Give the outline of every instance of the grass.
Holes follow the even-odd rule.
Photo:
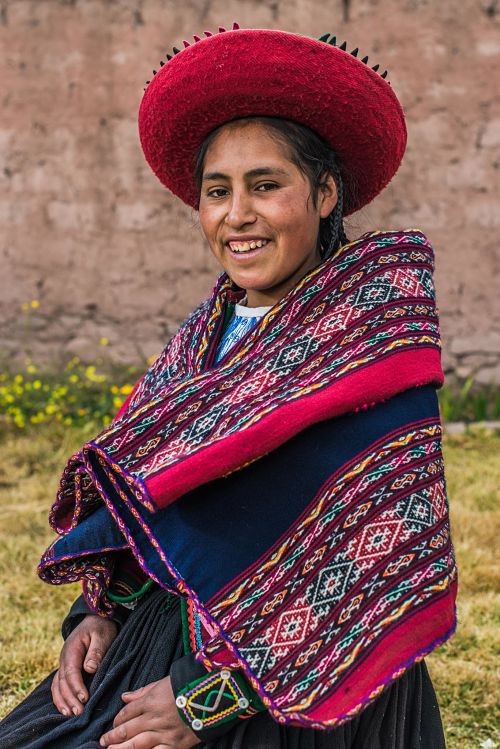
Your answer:
[[[427,661],[442,709],[449,749],[480,749],[482,744],[500,747],[498,698],[500,688],[495,660],[499,647],[500,596],[498,583],[500,576],[495,550],[500,524],[499,494],[500,480],[500,434],[489,431],[472,429],[461,435],[446,437],[444,446],[454,539],[460,571],[459,630],[453,639],[428,657]],[[39,556],[51,539],[46,517],[55,493],[58,477],[67,457],[89,435],[84,428],[66,427],[62,424],[41,424],[35,429],[5,430],[0,441],[2,460],[0,467],[0,609],[3,615],[0,633],[0,716],[4,715],[56,666],[61,643],[59,627],[68,606],[78,593],[78,586],[51,587],[39,581],[34,571]]]

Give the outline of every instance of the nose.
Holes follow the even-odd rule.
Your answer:
[[[256,214],[251,196],[245,191],[239,191],[233,190],[228,207],[228,211],[226,217],[226,223],[233,228],[240,229],[245,225],[254,223],[256,220]]]

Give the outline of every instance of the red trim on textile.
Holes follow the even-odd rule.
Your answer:
[[[448,589],[447,594],[424,608],[419,610],[405,621],[404,625],[400,625],[379,643],[351,677],[347,680],[314,710],[308,713],[307,717],[323,724],[331,723],[333,713],[336,717],[334,723],[343,722],[377,696],[383,687],[388,686],[405,669],[421,659],[438,645],[450,637],[456,625],[455,603],[458,584],[456,578]],[[374,674],[378,674],[374,685]]]
[[[389,356],[335,382],[319,392],[304,396],[275,410],[251,427],[225,438],[168,468],[165,472],[141,482],[152,504],[161,510],[179,497],[203,484],[221,477],[270,452],[304,429],[318,422],[353,412],[362,404],[373,405],[388,399],[410,388],[432,383],[441,386],[444,380],[439,351],[435,348],[423,347],[415,350],[397,353],[396,358]]]
[[[186,602],[187,616],[188,628],[188,632],[190,647],[192,653],[196,653],[198,649],[198,645],[196,635],[196,626],[195,622],[196,612],[192,599],[188,598]]]

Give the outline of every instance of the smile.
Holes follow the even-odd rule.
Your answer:
[[[251,240],[243,242],[232,241],[228,242],[228,244],[232,252],[239,253],[245,253],[253,250],[262,248],[267,244],[269,240],[265,239],[259,239],[255,240]]]

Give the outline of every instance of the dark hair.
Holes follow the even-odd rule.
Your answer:
[[[328,175],[332,175],[335,181],[337,190],[337,204],[329,216],[320,220],[319,237],[322,257],[326,258],[339,247],[348,242],[343,225],[343,213],[345,202],[345,192],[344,181],[341,175],[338,156],[316,133],[309,128],[293,121],[276,117],[256,116],[230,121],[240,123],[259,122],[265,126],[281,145],[288,149],[291,160],[307,178],[311,187],[313,203],[316,207],[318,194]],[[209,134],[203,142],[197,154],[194,166],[195,178],[200,191],[205,158],[209,147],[223,127],[229,123],[224,123]]]

